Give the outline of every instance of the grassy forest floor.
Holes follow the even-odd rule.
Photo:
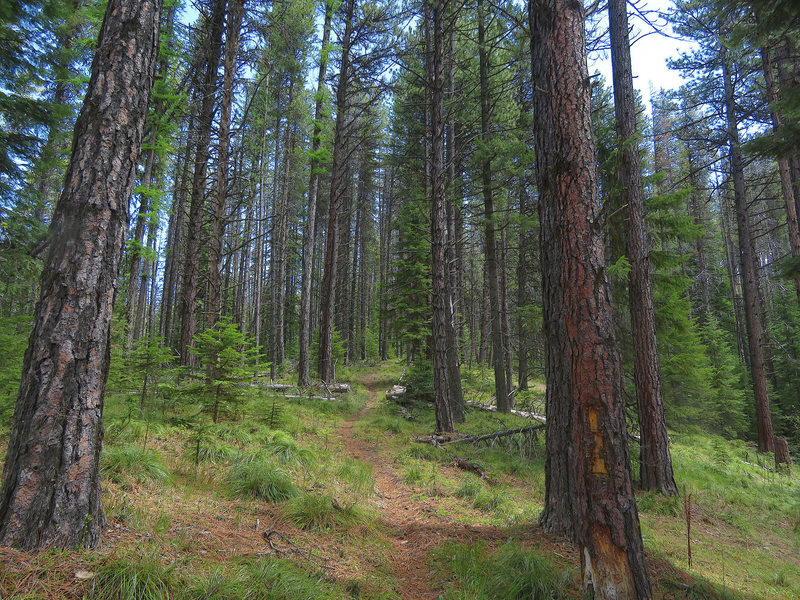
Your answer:
[[[433,430],[433,412],[425,405],[403,410],[385,400],[384,391],[399,379],[402,365],[390,363],[339,373],[353,384],[353,391],[339,401],[276,396],[252,389],[235,419],[199,426],[156,402],[139,416],[137,400],[120,392],[108,396],[105,418],[103,497],[108,524],[100,547],[92,551],[24,553],[0,547],[0,598],[181,599],[447,599],[578,598],[579,557],[569,543],[543,533],[535,524],[544,496],[544,435],[512,436],[488,445],[453,444],[447,451],[411,440]],[[693,563],[689,568],[683,498],[666,499],[646,493],[638,493],[642,528],[657,598],[800,599],[800,477],[773,473],[749,445],[704,435],[673,435],[672,451],[678,483],[691,497]],[[530,424],[521,418],[471,410],[461,432],[479,434]],[[471,374],[465,383],[472,400],[487,400],[488,374]],[[454,466],[454,454],[483,469],[485,479]]]

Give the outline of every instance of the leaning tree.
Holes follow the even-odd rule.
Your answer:
[[[99,464],[102,436],[102,409],[109,362],[110,325],[122,247],[127,231],[129,198],[134,183],[156,63],[162,0],[109,0],[101,29],[87,94],[75,128],[71,155],[62,192],[51,222],[48,254],[41,279],[41,296],[35,310],[33,330],[26,353],[0,493],[0,543],[25,548],[93,546],[98,540],[105,521],[101,505]]]

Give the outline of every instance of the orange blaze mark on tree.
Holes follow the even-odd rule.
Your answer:
[[[607,476],[608,472],[604,455],[604,442],[602,432],[599,426],[598,416],[596,410],[590,408],[588,413],[590,429],[593,435],[594,439],[592,454],[592,473],[598,475]]]

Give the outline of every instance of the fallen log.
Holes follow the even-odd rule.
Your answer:
[[[295,386],[288,384],[270,383],[272,384],[260,384],[261,388],[270,390],[279,391],[286,391],[294,388]]]
[[[465,436],[453,439],[448,436],[435,435],[415,437],[412,440],[422,443],[428,443],[437,446],[441,446],[459,443],[473,443],[490,440],[512,435],[540,430],[544,428],[546,424],[538,424],[540,425],[529,426],[505,430],[488,434],[484,434],[475,436]]]
[[[546,423],[546,417],[536,413],[512,409],[508,413],[524,418],[537,420],[543,423]],[[497,412],[497,407],[494,405],[486,404],[473,401],[467,401],[466,404],[475,408],[486,411]]]
[[[387,400],[395,400],[401,396],[405,395],[407,388],[401,385],[393,385],[391,389],[386,392],[386,396]]]

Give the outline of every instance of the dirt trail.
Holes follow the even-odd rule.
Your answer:
[[[390,458],[380,452],[377,444],[354,437],[353,425],[376,405],[379,386],[369,377],[365,382],[370,394],[368,403],[361,411],[343,423],[339,430],[346,452],[355,458],[371,464],[375,481],[377,501],[382,520],[390,536],[392,569],[397,581],[398,591],[403,600],[418,600],[438,598],[441,591],[431,577],[428,566],[428,553],[431,548],[438,546],[447,540],[469,541],[478,538],[489,541],[502,539],[504,533],[493,527],[472,528],[456,522],[438,511],[439,505],[437,498],[421,497],[419,493],[405,483],[394,469]]]

